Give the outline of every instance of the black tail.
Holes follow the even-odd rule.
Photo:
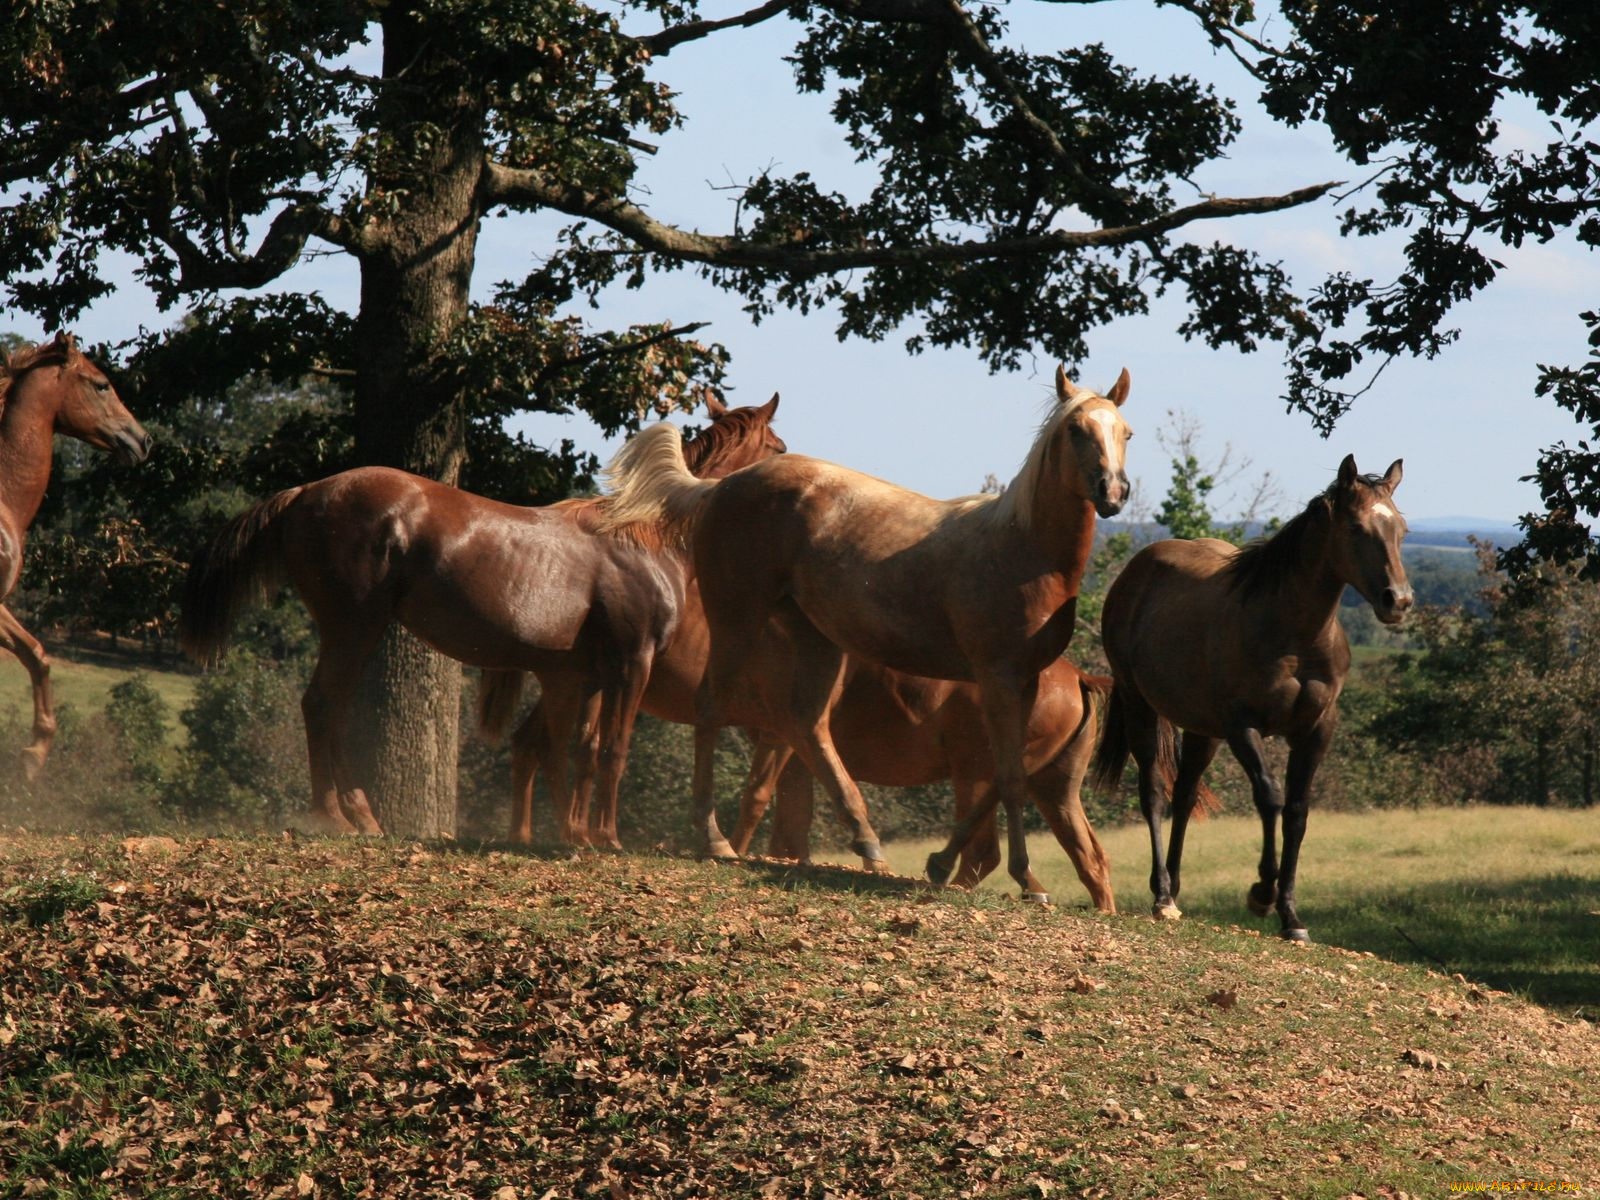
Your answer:
[[[295,487],[265,499],[230,521],[192,562],[186,580],[179,628],[181,645],[192,658],[207,666],[220,659],[234,621],[241,611],[264,598],[281,580],[282,556],[275,522],[304,489]]]
[[[1112,686],[1106,708],[1101,739],[1091,769],[1092,784],[1100,790],[1113,794],[1118,789],[1130,750],[1127,731],[1125,709],[1120,690]],[[1180,756],[1178,730],[1169,720],[1156,716],[1157,745],[1156,770],[1169,795],[1177,775]],[[1196,804],[1192,815],[1198,820],[1222,810],[1221,799],[1202,781],[1198,784]],[[1099,684],[1103,677],[1084,676],[1085,682]]]

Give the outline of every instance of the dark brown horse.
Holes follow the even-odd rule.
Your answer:
[[[1353,457],[1345,457],[1334,484],[1271,538],[1240,549],[1214,539],[1160,541],[1135,554],[1108,592],[1103,611],[1103,642],[1116,680],[1095,770],[1098,782],[1114,788],[1130,751],[1138,763],[1141,807],[1149,828],[1152,854],[1151,888],[1157,917],[1176,920],[1183,838],[1203,773],[1225,740],[1249,778],[1264,831],[1258,881],[1249,891],[1249,908],[1263,916],[1276,904],[1284,938],[1306,941],[1308,934],[1295,909],[1296,873],[1314,774],[1328,750],[1351,654],[1337,614],[1344,588],[1355,587],[1385,624],[1398,624],[1414,600],[1400,556],[1406,525],[1392,498],[1403,472],[1398,459],[1382,477],[1359,475]],[[1287,798],[1266,769],[1262,738],[1281,735],[1288,741]],[[1171,772],[1175,758],[1171,842],[1163,858],[1161,828],[1167,800],[1161,777]],[[1275,849],[1279,814],[1284,830],[1281,863]]]
[[[126,409],[105,374],[80,352],[72,335],[61,331],[53,340],[0,359],[0,583],[0,600],[10,595],[21,574],[26,532],[38,510],[51,475],[53,434],[59,433],[79,439],[131,465],[146,460],[152,439]],[[6,607],[0,605],[0,647],[15,655],[31,676],[34,711],[31,744],[21,753],[25,774],[32,779],[48,756],[56,727],[49,678],[49,661],[41,646]]]
[[[1129,430],[1119,411],[1129,387],[1126,371],[1106,397],[1078,387],[1057,370],[1057,404],[1042,427],[1019,475],[1002,496],[938,501],[820,460],[788,455],[713,483],[696,480],[684,466],[677,432],[665,424],[642,432],[620,453],[611,471],[619,490],[608,520],[662,522],[692,538],[695,568],[711,633],[710,664],[696,700],[695,826],[704,852],[732,856],[715,818],[710,754],[739,688],[746,661],[775,619],[794,648],[792,687],[785,706],[786,728],[773,731],[796,750],[852,826],[855,849],[871,867],[882,866],[882,852],[860,796],[834,748],[828,719],[842,688],[847,653],[907,674],[976,682],[995,762],[995,788],[929,860],[929,876],[942,883],[975,827],[1002,801],[1008,816],[1009,872],[1026,888],[1029,870],[1020,813],[1026,792],[1025,728],[1039,673],[1063,652],[1072,632],[1078,586],[1090,550],[1095,515],[1119,512],[1128,490],[1122,461]]]
[[[652,659],[671,638],[683,599],[682,562],[642,531],[634,538],[597,537],[559,511],[499,503],[398,470],[364,467],[278,493],[236,517],[195,560],[188,575],[181,633],[187,650],[202,662],[219,656],[236,613],[271,587],[286,581],[306,604],[319,633],[320,655],[303,700],[313,797],[312,820],[330,831],[381,833],[363,790],[350,774],[343,743],[361,670],[390,623],[398,622],[436,650],[470,665],[584,678],[583,690],[600,695],[601,790],[613,792],[624,766],[632,723]],[[752,459],[783,449],[768,428],[777,401],[740,420],[750,437],[728,452]]]

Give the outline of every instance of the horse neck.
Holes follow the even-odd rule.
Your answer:
[[[1052,495],[1049,489],[1042,489],[1034,499],[1027,530],[1027,537],[1060,577],[1065,597],[1076,596],[1092,549],[1096,516],[1094,506],[1082,496],[1064,489]]]
[[[1337,612],[1346,584],[1330,562],[1331,527],[1325,524],[1305,538],[1299,558],[1264,598],[1280,627],[1297,643],[1313,641],[1337,619]]]
[[[25,376],[13,385],[0,418],[0,510],[20,528],[30,524],[42,501],[50,478],[56,409],[46,398],[47,386],[32,381],[32,376]]]

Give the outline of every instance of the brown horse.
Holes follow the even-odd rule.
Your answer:
[[[73,336],[62,331],[53,340],[0,359],[0,582],[0,600],[11,595],[21,574],[26,533],[42,501],[51,473],[53,435],[58,432],[81,440],[129,465],[146,460],[152,439],[126,409],[105,374],[80,352]],[[51,695],[48,658],[39,642],[0,604],[0,647],[15,655],[31,676],[34,710],[31,744],[22,752],[24,771],[31,780],[38,772],[48,755],[56,727]]]
[[[1122,461],[1129,430],[1119,411],[1130,387],[1125,370],[1107,397],[1077,387],[1058,369],[1056,406],[1044,423],[1016,480],[1003,495],[938,501],[829,463],[792,455],[770,460],[717,483],[698,481],[685,468],[676,429],[663,424],[642,432],[625,447],[611,468],[618,491],[609,522],[660,521],[692,538],[695,568],[711,633],[710,661],[696,701],[695,827],[704,852],[733,856],[716,823],[711,768],[714,740],[725,722],[746,661],[773,620],[779,621],[795,652],[786,728],[773,731],[793,747],[852,825],[855,851],[872,867],[882,867],[882,852],[860,796],[834,748],[828,719],[841,691],[847,653],[911,675],[976,682],[995,763],[995,788],[928,862],[929,876],[943,883],[974,828],[992,812],[996,798],[1007,807],[1010,874],[1026,888],[1029,869],[1020,813],[1026,789],[1025,728],[1039,673],[1064,651],[1073,629],[1077,590],[1090,549],[1095,515],[1119,512],[1128,490]]]
[[[381,833],[362,788],[351,777],[342,744],[361,671],[388,625],[397,621],[434,649],[473,666],[566,675],[576,671],[600,697],[601,789],[613,792],[625,764],[629,734],[652,659],[671,638],[683,598],[683,567],[646,535],[619,539],[590,534],[559,510],[512,506],[392,469],[369,466],[281,492],[237,516],[191,564],[181,630],[186,650],[203,662],[219,656],[237,611],[272,586],[287,581],[305,603],[319,632],[320,655],[302,702],[313,792],[312,819],[330,831]],[[768,427],[777,398],[752,418],[740,419],[750,436],[726,452],[751,459],[783,449]]]
[[[831,714],[831,728],[839,754],[852,780],[902,788],[952,780],[956,796],[956,820],[959,825],[993,787],[995,771],[978,691],[974,684],[910,676],[851,658],[843,691]],[[1067,854],[1097,909],[1116,912],[1108,859],[1083,810],[1079,791],[1095,747],[1095,697],[1107,694],[1111,680],[1086,674],[1059,658],[1039,675],[1038,694],[1028,715],[1024,751],[1028,793]],[[770,851],[774,856],[805,859],[810,818],[811,781],[786,745],[765,743],[758,747],[730,842],[744,855],[776,789],[781,791]],[[988,819],[977,822],[952,881],[960,887],[973,887],[999,865],[1000,855],[992,806]],[[786,694],[785,681],[769,674],[762,681],[772,704]],[[1029,871],[1023,897],[1046,901],[1045,888]],[[801,770],[799,785],[780,783],[782,775]]]
[[[615,789],[603,790],[601,804],[592,810],[588,799],[605,751],[600,734],[600,704],[581,660],[547,664],[539,673],[542,695],[512,737],[513,798],[510,840],[524,844],[532,841],[532,804],[536,775],[541,764],[548,774],[559,834],[568,844],[618,848]],[[683,549],[666,545],[648,530],[635,526],[634,539],[655,551],[652,569],[672,574],[684,596],[675,633],[654,657],[642,699],[644,711],[666,716],[690,701],[704,665],[706,633],[697,594]],[[695,476],[714,480],[787,449],[770,427],[780,400],[776,394],[765,406],[729,410],[712,397],[707,404],[714,421],[686,445],[686,461]],[[480,688],[479,727],[489,737],[498,737],[511,722],[523,684],[523,671],[485,670]],[[564,501],[548,508],[596,537],[602,511],[611,501],[602,497]],[[569,759],[576,767],[576,778],[569,782],[566,775]]]
[[[1109,590],[1103,610],[1103,642],[1116,680],[1096,768],[1097,781],[1114,788],[1131,749],[1139,767],[1140,805],[1149,828],[1152,853],[1151,888],[1157,917],[1175,920],[1184,834],[1202,776],[1224,739],[1247,774],[1263,827],[1263,854],[1247,903],[1258,916],[1276,906],[1284,938],[1303,941],[1309,937],[1295,910],[1296,872],[1314,774],[1328,749],[1337,719],[1337,701],[1351,658],[1337,613],[1345,586],[1355,587],[1385,624],[1397,624],[1414,601],[1399,549],[1407,527],[1392,498],[1403,471],[1398,459],[1382,477],[1359,475],[1353,457],[1345,457],[1334,484],[1271,538],[1240,549],[1214,539],[1159,541],[1136,554]],[[1284,736],[1290,748],[1286,799],[1264,766],[1263,737]],[[1163,859],[1161,828],[1167,798],[1161,782],[1176,758],[1171,843]],[[1280,813],[1284,832],[1281,864],[1276,855],[1276,826]]]

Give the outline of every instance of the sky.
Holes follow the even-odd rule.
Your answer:
[[[1501,526],[1538,507],[1538,490],[1518,478],[1533,471],[1540,448],[1584,434],[1568,415],[1533,394],[1539,364],[1577,364],[1587,351],[1579,312],[1600,296],[1600,263],[1576,243],[1559,241],[1496,254],[1508,268],[1486,294],[1456,312],[1461,339],[1433,362],[1395,361],[1325,441],[1304,415],[1284,411],[1282,349],[1269,344],[1252,354],[1213,350],[1176,334],[1182,308],[1168,301],[1089,333],[1090,359],[1064,365],[1077,381],[1104,391],[1126,366],[1133,381],[1125,415],[1136,431],[1128,466],[1146,510],[1164,493],[1172,466],[1156,435],[1179,413],[1198,423],[1201,457],[1249,464],[1214,507],[1228,517],[1265,471],[1272,474],[1286,515],[1327,485],[1344,454],[1353,452],[1362,470],[1381,472],[1397,457],[1406,465],[1397,500],[1412,521],[1464,517]],[[682,271],[632,291],[613,289],[589,319],[613,328],[637,321],[711,322],[697,337],[722,342],[731,352],[732,403],[755,404],[781,392],[778,427],[790,447],[940,497],[972,493],[990,473],[1005,481],[1018,469],[1050,400],[1055,362],[1038,359],[1021,372],[990,375],[971,351],[906,352],[907,328],[879,343],[837,341],[830,312],[780,313],[755,324],[736,298]],[[822,186],[860,197],[871,183],[828,118],[826,98],[797,96],[783,55],[792,50],[799,27],[781,20],[682,46],[660,62],[658,77],[675,89],[686,126],[655,139],[660,153],[641,165],[638,201],[661,220],[718,233],[732,227],[732,200],[716,186],[750,178],[771,164],[778,172],[809,170]],[[1207,168],[1195,182],[1217,195],[1277,194],[1314,183],[1361,177],[1315,129],[1291,130],[1276,124],[1251,102],[1256,87],[1230,57],[1214,52],[1185,15],[1136,0],[1113,4],[1008,6],[1014,41],[1035,52],[1102,41],[1118,60],[1146,74],[1192,73],[1237,100],[1245,128],[1229,158]],[[1328,198],[1287,212],[1192,224],[1188,237],[1229,240],[1280,261],[1303,292],[1334,268],[1384,278],[1398,262],[1398,241],[1339,237],[1337,202]],[[474,298],[488,300],[496,282],[530,270],[568,218],[524,214],[490,221],[480,241]],[[74,328],[86,340],[113,341],[175,322],[133,278],[128,263],[119,290],[81,317]],[[317,290],[335,306],[354,309],[358,280],[352,260],[329,254],[302,263],[281,286]],[[616,447],[582,418],[539,415],[516,422],[534,440],[553,444],[565,436],[607,458]],[[1537,115],[1512,114],[1502,136],[1543,144]],[[713,18],[744,10],[746,3],[708,0],[702,14]],[[0,311],[0,328],[31,329],[28,317]]]

